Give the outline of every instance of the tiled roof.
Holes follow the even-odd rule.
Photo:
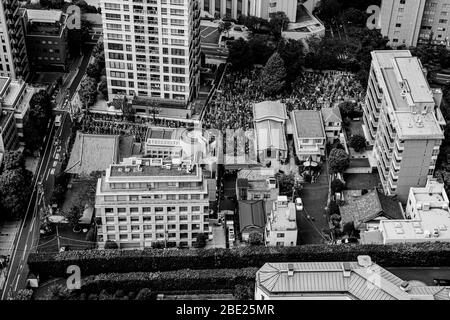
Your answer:
[[[255,227],[264,228],[266,221],[266,215],[264,205],[264,201],[259,200],[257,201],[239,201],[239,217],[240,227],[241,233],[245,229],[251,227]]]
[[[93,171],[102,171],[107,169],[110,165],[119,161],[119,136],[108,135],[85,134],[78,132],[67,167],[68,168],[67,172],[75,174],[89,174]]]
[[[354,221],[356,227],[357,225],[368,222],[380,216],[390,219],[403,219],[404,217],[400,208],[397,202],[374,189],[363,195],[355,197],[351,196],[346,192],[344,190],[346,204],[340,207],[340,211],[343,224]]]
[[[342,122],[342,119],[340,111],[338,107],[335,107],[331,108],[323,108],[321,109],[323,120],[325,123],[330,122]]]
[[[448,295],[450,288],[442,287],[415,287],[411,286],[405,291],[401,287],[403,280],[378,265],[373,263],[363,266],[356,262],[302,262],[300,263],[266,263],[257,273],[257,286],[271,294],[341,294],[357,300],[411,300],[424,298],[431,299],[450,299]],[[344,274],[344,264],[348,264],[349,268],[348,274]],[[290,264],[294,271],[289,275],[288,270]]]
[[[294,110],[291,114],[291,118],[294,124],[297,134],[298,138],[325,138],[325,133],[322,118],[320,111],[306,110]]]

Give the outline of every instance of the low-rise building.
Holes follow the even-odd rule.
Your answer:
[[[260,103],[254,104],[253,109],[254,126],[256,131],[255,138],[255,148],[257,152],[259,160],[261,163],[273,161],[286,161],[288,149],[286,139],[286,131],[285,127],[287,118],[286,108],[284,104],[278,101],[265,101]]]
[[[118,164],[111,164],[104,175],[98,180],[96,194],[96,215],[101,218],[101,225],[98,231],[98,239],[99,247],[103,248],[107,240],[114,241],[122,248],[140,248],[149,247],[156,242],[168,247],[188,247],[193,246],[199,233],[209,233],[209,200],[207,184],[201,166],[187,161],[180,162],[158,158],[129,158]]]
[[[300,161],[306,161],[310,159],[317,162],[321,162],[325,154],[326,136],[321,111],[305,110],[295,110],[291,112],[291,118],[294,130],[294,139],[295,149],[297,156]]]
[[[298,234],[296,219],[296,212],[295,203],[289,202],[286,196],[279,196],[276,202],[273,203],[273,207],[269,216],[268,215],[265,231],[266,246],[295,246],[297,242],[297,232]]]
[[[261,200],[248,200],[246,201],[239,201],[239,223],[241,236],[243,241],[248,241],[250,234],[255,232],[261,234],[262,238],[264,235],[264,229],[266,218],[266,214],[264,206],[264,202]]]
[[[335,140],[340,139],[342,132],[342,117],[340,111],[338,107],[334,107],[332,108],[322,108],[321,111],[322,115],[322,119],[324,123],[324,127],[327,138],[327,142],[332,144]]]
[[[358,229],[363,232],[368,231],[378,230],[380,221],[390,219],[392,220],[405,218],[399,202],[374,189],[362,195],[360,190],[343,190],[344,200],[344,204],[339,207],[341,216],[341,224],[353,223],[355,229]]]
[[[405,281],[378,265],[372,262],[370,256],[358,256],[357,262],[303,262],[281,263],[266,263],[257,271],[256,278],[255,300],[450,300],[450,287],[440,286],[428,286],[415,282]]]
[[[429,180],[424,188],[410,188],[406,210],[406,214],[409,219],[399,220],[389,220],[380,222],[380,230],[383,244],[400,243],[438,242],[450,242],[450,223],[449,200],[444,189],[444,185],[433,180]]]
[[[68,54],[68,40],[67,38],[68,32],[66,24],[67,19],[67,15],[58,10],[42,10],[28,9],[23,11],[23,16],[26,38],[26,44],[31,68],[35,70],[45,71],[52,70],[66,70]]]
[[[266,212],[270,212],[273,202],[276,201],[279,194],[279,188],[278,188],[274,170],[269,168],[256,168],[252,169],[243,169],[237,172],[236,189],[237,200],[263,200],[265,203]]]

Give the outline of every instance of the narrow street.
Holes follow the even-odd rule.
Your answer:
[[[326,167],[326,162],[323,165],[321,174],[315,183],[307,183],[303,184],[303,188],[301,191],[301,196],[304,206],[304,210],[301,212],[297,212],[297,218],[298,234],[297,245],[310,244],[317,244],[324,243],[325,239],[322,235],[322,229],[328,229],[328,226],[325,215],[325,208],[327,204],[328,192],[328,177]],[[311,217],[308,219],[308,215]]]

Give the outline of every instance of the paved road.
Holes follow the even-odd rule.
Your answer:
[[[391,272],[401,278],[401,279],[410,281],[413,280],[417,280],[423,282],[427,285],[435,285],[432,279],[450,279],[450,267],[443,267],[421,268],[409,268],[387,268],[387,270]]]
[[[322,229],[324,228],[328,229],[328,225],[324,214],[324,210],[327,204],[328,192],[328,176],[326,172],[325,162],[321,174],[315,183],[304,183],[300,194],[304,205],[305,210],[297,213],[298,238],[297,243],[298,245],[307,244],[319,244],[325,241],[322,235]],[[308,219],[308,215],[314,219]]]
[[[0,296],[2,300],[8,299],[8,295],[26,287],[26,282],[28,274],[27,261],[29,253],[34,250],[39,240],[39,225],[38,208],[42,200],[48,205],[53,189],[55,175],[59,174],[61,167],[61,161],[55,159],[57,153],[62,161],[65,152],[69,156],[67,149],[70,136],[72,123],[70,117],[67,112],[61,111],[56,111],[57,114],[62,114],[62,121],[60,127],[56,127],[53,121],[49,124],[49,132],[44,141],[44,147],[38,165],[38,169],[33,179],[33,188],[32,195],[28,203],[28,207],[19,232],[11,259],[6,282],[2,292],[0,290]],[[75,92],[86,70],[92,50],[94,45],[90,45],[86,50],[78,72],[69,89],[71,99]],[[45,197],[38,191],[38,181],[41,181]],[[59,109],[62,105],[58,105],[55,109]],[[56,146],[54,138],[59,142]]]

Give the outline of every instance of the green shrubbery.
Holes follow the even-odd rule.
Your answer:
[[[370,255],[373,261],[384,267],[411,266],[420,266],[424,267],[437,266],[450,266],[450,243],[437,243],[382,245],[307,245],[292,247],[270,247],[258,246],[230,249],[167,250],[161,249],[131,250],[95,250],[69,251],[56,254],[48,253],[31,253],[27,262],[32,273],[39,274],[42,279],[49,276],[58,277],[67,277],[66,270],[69,265],[78,265],[83,276],[107,273],[122,272],[137,272],[166,271],[177,270],[181,268],[198,269],[228,269],[254,267],[261,267],[265,262],[340,261],[355,261],[358,255]]]
[[[254,285],[257,268],[245,268],[241,269],[221,269],[199,270],[192,270],[186,269],[174,271],[160,272],[148,272],[114,273],[102,274],[86,277],[83,281],[81,291],[87,295],[96,294],[107,292],[115,292],[113,299],[122,299],[127,292],[130,297],[129,292],[138,292],[136,299],[141,300],[147,300],[152,298],[153,292],[176,291],[195,291],[201,288],[206,288],[209,290],[233,290],[238,285],[253,287]]]

